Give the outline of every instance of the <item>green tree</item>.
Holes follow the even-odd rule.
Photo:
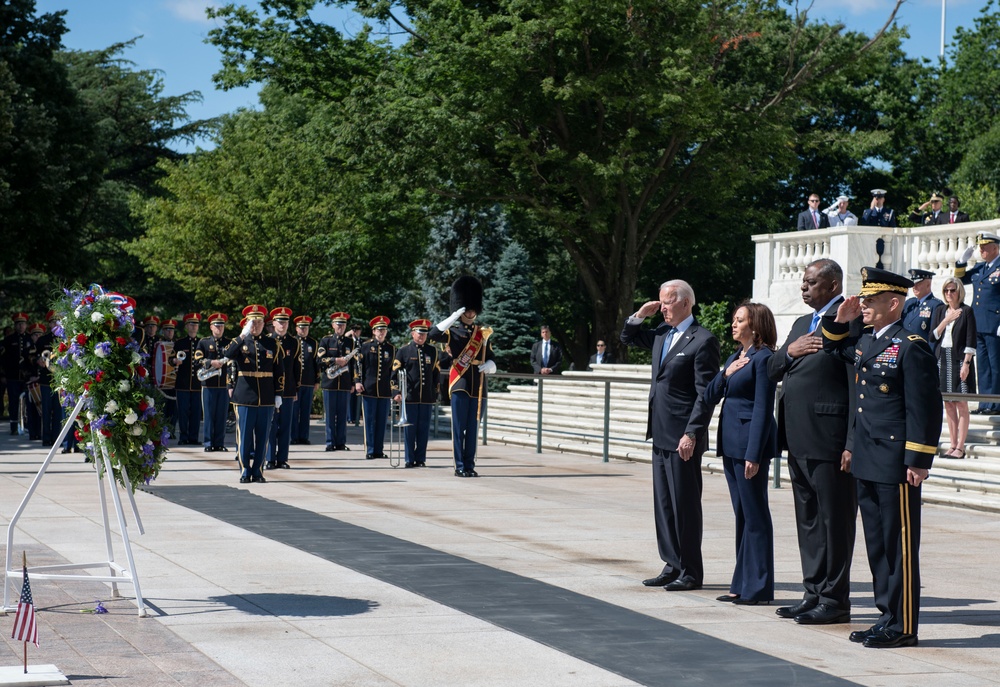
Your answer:
[[[500,370],[508,372],[531,372],[530,358],[531,348],[534,341],[539,317],[534,305],[533,286],[530,277],[531,269],[527,252],[517,241],[510,241],[505,248],[494,266],[491,286],[484,293],[484,318],[495,330],[490,339]]]

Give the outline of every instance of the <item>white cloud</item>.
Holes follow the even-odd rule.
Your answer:
[[[190,22],[201,23],[209,23],[204,10],[208,7],[215,7],[219,4],[213,0],[165,0],[164,4],[168,10],[181,20]]]

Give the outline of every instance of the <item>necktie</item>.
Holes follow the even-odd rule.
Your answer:
[[[953,212],[954,213],[950,213],[950,222],[948,223],[954,223],[955,221],[955,213]]]
[[[661,352],[661,357],[660,362],[662,363],[673,342],[673,341],[678,330],[676,328],[672,328],[667,335],[664,342]]]
[[[813,333],[816,330],[820,320],[820,314],[817,310],[813,315],[809,331],[809,333]]]
[[[547,341],[545,341],[543,349],[543,366],[548,368],[549,354],[549,345]]]
[[[813,211],[812,215],[813,215],[814,224],[816,228],[819,228],[819,217],[818,212],[814,211]]]

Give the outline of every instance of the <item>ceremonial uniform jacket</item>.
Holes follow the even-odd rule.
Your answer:
[[[309,336],[303,337],[296,336],[299,342],[299,368],[301,372],[299,380],[299,386],[313,386],[319,382],[318,351],[318,344],[315,338]]]
[[[396,353],[396,347],[387,341],[381,343],[372,339],[361,344],[361,350],[358,356],[358,365],[355,374],[355,381],[363,384],[364,389],[362,396],[381,398],[390,398],[396,393],[392,381],[393,363]]]
[[[38,377],[39,384],[46,386],[51,386],[52,382],[52,375],[50,369],[44,366],[43,362],[42,353],[46,351],[52,352],[57,345],[55,336],[50,330],[40,336],[34,345],[34,361],[36,365],[36,371],[34,372]],[[51,360],[51,364],[55,364],[54,356]]]
[[[917,222],[927,226],[934,225],[942,225],[950,223],[949,213],[944,211],[939,211],[936,216],[933,212],[927,212],[923,214],[919,212],[914,212],[910,214],[910,221]]]
[[[283,373],[282,350],[275,339],[265,335],[257,336],[247,335],[234,338],[223,353],[223,357],[233,361],[236,368],[236,374],[233,394],[231,400],[234,405],[249,406],[274,406],[275,397],[282,392],[285,379]]]
[[[224,336],[217,340],[212,336],[207,336],[198,342],[194,355],[195,361],[194,368],[196,376],[199,370],[208,368],[208,361],[224,358],[223,353],[232,341]],[[219,374],[199,383],[205,388],[227,388],[226,367],[224,365]]]
[[[974,292],[971,304],[974,312],[979,334],[996,335],[1000,322],[1000,258],[996,258],[991,267],[987,267],[988,263],[980,262],[970,269],[966,270],[966,263],[956,263],[955,276],[961,280],[963,284],[969,284],[973,285]],[[982,392],[987,393],[988,389]]]
[[[871,327],[866,327],[860,336],[850,336],[849,324],[835,323],[835,315],[824,317],[822,324],[825,351],[853,364],[856,372],[853,457],[851,470],[857,479],[885,483],[905,483],[907,467],[930,469],[940,437],[943,407],[939,384],[937,364],[928,344],[920,335],[909,332],[898,321],[887,329],[878,340],[874,339]]]
[[[451,395],[460,391],[478,399],[480,392],[483,398],[487,398],[487,389],[483,384],[483,376],[478,366],[489,360],[494,360],[495,356],[489,338],[485,342],[473,358],[465,370],[453,385],[449,383]],[[436,327],[431,327],[428,336],[429,340],[444,343],[448,353],[452,359],[452,368],[461,357],[479,325],[468,325],[459,320],[443,333]]]
[[[440,370],[438,358],[439,353],[436,347],[427,343],[419,345],[412,341],[398,350],[393,367],[394,371],[403,369],[405,373],[407,394],[405,399],[406,403],[425,404],[434,403],[437,397]]]
[[[282,398],[289,398],[293,399],[297,396],[299,383],[301,377],[300,342],[297,336],[290,334],[280,336],[273,334],[272,336],[282,352],[281,360],[283,368],[284,386],[281,394]]]
[[[349,357],[355,349],[355,342],[353,338],[345,336],[341,337],[334,333],[324,337],[319,343],[318,358],[322,389],[332,391],[350,391],[353,384],[355,375],[351,369],[356,369],[356,365],[352,365],[353,360],[347,363],[348,370],[342,373],[334,379],[330,379],[327,374],[328,368],[336,368],[335,358],[342,357]]]
[[[194,355],[197,350],[199,339],[192,337],[186,336],[174,342],[174,357],[177,358],[178,354],[183,351],[186,356],[185,361],[176,361],[176,377],[175,390],[186,391],[200,391],[201,383],[196,376],[198,367],[194,363]]]
[[[912,332],[920,334],[925,340],[930,341],[930,322],[934,312],[943,302],[929,293],[922,301],[914,297],[907,299],[902,312],[902,326]]]
[[[9,381],[17,380],[26,381],[27,363],[28,357],[33,345],[27,332],[21,334],[14,332],[3,339],[2,347],[2,357],[4,374]]]
[[[860,225],[887,227],[898,227],[897,219],[893,209],[884,206],[880,209],[876,208],[870,208],[865,210],[860,221]]]

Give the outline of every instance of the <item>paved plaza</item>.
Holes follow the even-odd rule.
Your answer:
[[[139,536],[125,500],[137,571],[150,616],[138,619],[131,586],[121,586],[122,598],[112,598],[109,585],[86,581],[32,581],[41,647],[29,646],[29,663],[56,665],[73,683],[90,687],[164,685],[279,687],[286,685],[623,687],[627,685],[811,685],[964,686],[1000,684],[1000,604],[994,581],[1000,532],[995,515],[933,506],[923,508],[921,645],[913,648],[875,651],[847,641],[849,631],[868,627],[876,616],[860,527],[854,566],[852,624],[804,627],[775,617],[774,608],[800,599],[799,566],[790,488],[769,491],[776,535],[777,602],[769,606],[738,607],[713,600],[727,589],[734,556],[733,517],[723,476],[704,476],[706,587],[700,591],[669,593],[639,584],[660,570],[652,528],[650,466],[492,445],[480,448],[479,479],[455,478],[448,440],[433,440],[427,469],[393,469],[387,460],[365,461],[357,429],[351,428],[351,452],[324,453],[320,428],[314,425],[312,445],[292,447],[291,470],[270,471],[268,483],[239,485],[234,453],[204,453],[196,446],[173,450],[158,481],[135,495],[146,534]],[[14,560],[25,550],[30,566],[106,559],[96,475],[79,454],[57,455],[14,532]],[[37,445],[0,436],[0,521],[7,525],[46,455]],[[3,630],[9,653],[0,665],[18,665],[22,648]],[[117,562],[125,561],[121,538],[115,535]],[[84,613],[101,600],[108,614]]]

